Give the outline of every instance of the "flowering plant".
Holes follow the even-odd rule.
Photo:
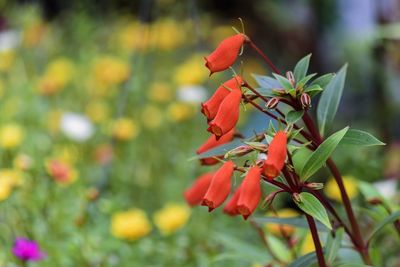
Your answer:
[[[292,259],[291,266],[308,266],[316,262],[321,266],[345,266],[351,260],[340,254],[340,250],[347,246],[358,253],[364,264],[376,266],[378,259],[370,255],[377,253],[372,242],[383,227],[392,223],[400,234],[400,211],[393,212],[393,207],[367,183],[361,183],[364,196],[370,203],[385,206],[389,215],[374,225],[366,225],[356,216],[354,205],[351,201],[342,175],[332,158],[332,154],[338,146],[373,146],[385,144],[367,132],[347,127],[329,135],[330,127],[336,114],[344,87],[347,64],[336,73],[330,73],[317,77],[317,73],[309,74],[308,69],[311,55],[307,55],[298,62],[292,71],[287,71],[284,76],[280,71],[249,37],[242,33],[238,33],[221,42],[214,52],[205,58],[206,66],[212,74],[230,69],[234,72],[232,67],[244,46],[248,46],[255,50],[272,70],[272,76],[253,75],[258,84],[255,88],[241,76],[236,74],[217,89],[212,97],[201,105],[203,113],[207,120],[210,137],[197,151],[197,157],[203,165],[223,164],[215,171],[201,175],[184,193],[185,200],[192,206],[199,205],[207,206],[210,212],[222,205],[224,213],[233,216],[242,215],[245,220],[249,219],[259,233],[271,256],[267,266],[287,266]],[[271,247],[262,227],[266,223],[274,223],[309,229],[315,250],[301,257],[297,257],[296,246],[300,242],[291,233],[280,227],[282,235],[286,238],[288,249],[293,251],[291,259],[283,259],[275,254]],[[275,197],[280,194],[289,194],[293,202],[306,217],[277,218],[273,217],[261,217],[254,214],[260,203],[271,210]],[[246,138],[235,129],[239,118],[240,105],[249,105],[266,115],[265,131],[255,132],[253,136]],[[341,199],[344,209],[344,214],[320,190],[324,187],[323,183],[313,181],[319,170],[326,167],[330,170],[339,189]],[[311,114],[311,109],[315,96],[319,96],[315,122]],[[242,173],[243,180],[237,179],[233,183],[232,178],[234,173]],[[321,236],[326,237],[325,247],[321,244]]]

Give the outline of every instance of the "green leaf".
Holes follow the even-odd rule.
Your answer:
[[[387,217],[377,225],[373,231],[372,231],[367,240],[368,240],[369,243],[373,237],[388,224],[395,222],[396,220],[400,218],[400,210],[393,213]]]
[[[341,267],[373,267],[369,265],[365,265],[361,263],[352,263],[342,262],[338,262],[337,265],[334,266]]]
[[[304,110],[297,111],[295,110],[291,110],[286,114],[285,119],[288,123],[294,124],[295,123],[300,119],[301,119],[304,113]]]
[[[317,259],[315,251],[306,254],[298,258],[294,261],[287,266],[289,267],[308,267],[317,262]]]
[[[234,141],[215,147],[205,152],[198,155],[196,155],[189,159],[189,160],[193,160],[207,158],[217,156],[221,156],[228,152],[229,151],[241,145],[243,145],[243,141],[241,140],[234,140]]]
[[[303,192],[299,194],[300,200],[301,201],[295,201],[295,202],[300,209],[301,209],[306,213],[318,220],[331,230],[332,228],[331,223],[330,223],[328,215],[325,209],[325,208],[315,196],[310,193],[307,192]]]
[[[313,73],[313,74],[308,75],[304,77],[304,78],[297,82],[296,86],[298,87],[302,87],[300,88],[304,87],[305,84],[315,76],[317,75],[317,73]]]
[[[308,159],[312,153],[309,149],[304,147],[297,150],[292,157],[293,161],[293,163],[296,173],[301,173],[301,171]]]
[[[333,238],[331,234],[328,234],[328,239],[325,248],[325,252],[326,260],[329,266],[333,266],[333,263],[336,257],[342,241],[344,234],[344,228],[342,227],[335,231],[335,238],[334,236]]]
[[[328,128],[335,116],[337,111],[342,94],[344,86],[345,78],[346,76],[347,64],[340,69],[338,73],[327,86],[321,95],[317,109],[317,116],[318,120],[319,130],[322,136],[324,136],[326,128]]]
[[[259,88],[255,88],[256,91],[263,96],[269,97],[273,97],[277,95],[276,94],[273,90],[274,89],[270,88],[261,87]],[[255,95],[255,93],[250,90],[246,90],[246,95]]]
[[[259,224],[271,223],[275,224],[288,225],[293,226],[299,228],[304,228],[309,229],[308,223],[304,217],[288,217],[284,218],[274,217],[257,217],[252,219]],[[322,224],[318,222],[316,222],[317,229],[321,232],[326,232],[330,230]]]
[[[310,86],[317,85],[319,85],[322,89],[326,88],[326,87],[331,81],[335,76],[335,74],[333,73],[329,73],[324,75],[323,75],[317,78],[312,82],[311,82]]]
[[[281,86],[278,81],[271,77],[267,76],[259,75],[255,74],[252,74],[252,75],[261,88],[269,88],[271,89],[276,88],[280,88]]]
[[[311,56],[311,54],[308,54],[308,55],[302,58],[296,65],[294,69],[294,76],[296,81],[299,81],[305,77],[307,73]]]
[[[306,93],[307,93],[312,97],[319,93],[319,92],[323,91],[322,87],[319,85],[315,84],[310,86],[309,86],[303,91]]]
[[[278,80],[280,84],[285,90],[289,90],[293,89],[293,87],[287,78],[284,77],[278,74],[274,73],[273,72],[274,77]]]
[[[350,127],[347,127],[333,134],[324,141],[310,156],[307,160],[302,169],[300,173],[300,177],[305,181],[306,180],[323,166],[332,153],[340,142]]]
[[[371,134],[364,131],[359,130],[355,129],[349,129],[344,137],[340,143],[340,145],[350,145],[365,146],[369,146],[386,145],[375,137]]]
[[[382,195],[379,192],[373,185],[367,182],[363,181],[358,181],[357,183],[360,191],[363,196],[364,196],[366,200],[377,199],[383,199]]]

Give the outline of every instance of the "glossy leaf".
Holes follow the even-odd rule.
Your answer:
[[[283,87],[285,90],[289,90],[293,89],[293,87],[287,78],[278,74],[274,73],[273,74],[277,81],[278,80],[281,86],[279,87]]]
[[[319,85],[322,89],[326,88],[326,87],[331,81],[335,76],[335,74],[333,73],[329,73],[324,75],[323,75],[317,78],[313,81],[311,82],[310,86],[317,85]]]
[[[297,81],[299,81],[305,77],[307,73],[311,56],[311,54],[308,54],[308,55],[302,58],[296,65],[294,69],[294,74],[296,82]]]
[[[300,87],[304,87],[305,84],[315,76],[318,74],[314,73],[309,75],[308,75],[303,78],[299,81],[297,82],[297,86]]]
[[[303,211],[322,223],[327,227],[332,230],[332,227],[327,213],[324,206],[321,203],[315,196],[310,193],[306,192],[303,192],[299,194],[300,198],[300,202],[295,200],[295,202],[299,208],[303,210]]]
[[[347,127],[333,134],[324,141],[310,156],[307,160],[302,169],[300,173],[300,177],[304,180],[306,180],[323,166],[332,153],[340,142],[348,130],[348,127]]]
[[[319,85],[315,84],[310,86],[309,86],[303,91],[306,93],[307,93],[312,97],[319,93],[319,92],[323,91],[322,87]]]
[[[326,87],[321,96],[317,109],[317,115],[319,130],[321,135],[324,136],[326,130],[329,126],[333,120],[336,114],[342,94],[344,86],[345,78],[346,76],[347,64],[340,69],[338,73]]]
[[[294,124],[295,123],[300,119],[301,119],[304,113],[304,110],[297,111],[295,110],[291,110],[286,114],[285,119],[288,123]]]
[[[344,137],[340,143],[340,145],[352,145],[363,146],[367,146],[386,145],[375,137],[371,134],[367,132],[355,129],[349,129]]]

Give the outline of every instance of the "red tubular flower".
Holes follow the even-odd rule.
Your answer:
[[[213,172],[209,172],[202,175],[198,177],[191,187],[187,189],[184,193],[184,197],[187,203],[191,206],[199,205],[200,204],[210,185],[212,178],[214,174]]]
[[[228,196],[230,192],[231,186],[231,177],[233,173],[234,169],[234,163],[231,161],[226,161],[221,167],[214,175],[212,179],[211,183],[203,199],[202,204],[204,206],[208,206],[210,211],[220,206],[225,200]]]
[[[215,72],[223,71],[233,65],[238,56],[240,49],[246,40],[248,38],[243,34],[237,34],[227,38],[222,41],[218,46],[209,56],[205,57],[206,62],[205,65],[210,71],[210,75]]]
[[[229,142],[233,139],[235,131],[235,129],[233,129],[223,136],[222,136],[218,141],[214,135],[212,135],[208,138],[206,142],[201,145],[195,153],[200,154],[209,150],[215,147],[225,144]],[[219,160],[212,158],[204,158],[200,160],[203,166],[204,165],[213,165],[219,162],[217,161]]]
[[[231,92],[230,89],[233,90],[240,89],[243,82],[242,78],[239,76],[235,76],[235,77],[229,80],[224,83],[219,87],[217,89],[211,98],[205,102],[201,104],[202,107],[201,112],[205,115],[208,120],[213,120],[216,115],[218,110],[221,103],[227,95]]]
[[[268,155],[263,167],[263,173],[268,179],[272,179],[278,176],[284,166],[285,160],[286,160],[287,150],[286,145],[287,147],[287,134],[283,131],[278,131],[275,135],[272,141],[269,146],[268,151]]]
[[[222,102],[215,117],[209,124],[208,131],[214,134],[216,137],[218,139],[229,131],[234,128],[239,118],[239,111],[242,94],[241,90],[233,90]]]
[[[239,199],[241,189],[242,188],[238,187],[233,195],[229,201],[225,206],[223,212],[231,216],[235,216],[240,214],[237,209],[237,203]]]
[[[262,195],[260,182],[262,169],[257,166],[253,166],[249,171],[243,181],[240,187],[240,195],[237,201],[237,211],[246,219],[252,214],[257,207]]]

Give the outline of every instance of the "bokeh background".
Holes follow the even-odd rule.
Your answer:
[[[370,149],[341,149],[337,159],[340,167],[349,178],[353,201],[362,201],[355,180],[374,182],[388,196],[398,200],[397,181],[400,175],[400,2],[395,0],[255,1],[142,0],[138,1],[3,1],[0,7],[0,266],[18,266],[22,263],[10,252],[16,237],[27,237],[39,243],[47,258],[31,266],[228,266],[255,266],[266,262],[261,241],[256,230],[240,218],[229,218],[217,210],[210,214],[203,208],[188,209],[181,194],[198,175],[213,168],[201,168],[197,161],[189,161],[197,148],[207,137],[205,120],[200,114],[200,103],[209,97],[217,86],[231,76],[230,72],[215,74],[210,80],[202,59],[224,38],[234,34],[231,26],[241,29],[239,17],[243,19],[246,32],[283,71],[291,70],[296,62],[306,54],[312,53],[311,72],[324,73],[337,71],[344,63],[349,62],[347,82],[334,129],[340,129],[347,125],[369,131],[386,143],[385,147]],[[251,73],[270,74],[267,66],[248,48],[234,67],[253,83]],[[249,108],[241,114],[240,129],[244,135],[267,126],[269,122]],[[277,230],[268,227],[279,257],[289,257]],[[309,235],[303,233],[299,255],[313,250]],[[292,214],[290,198],[281,197],[276,205]],[[326,192],[334,200],[338,193],[333,189]],[[321,172],[321,181],[329,181],[329,174]]]

